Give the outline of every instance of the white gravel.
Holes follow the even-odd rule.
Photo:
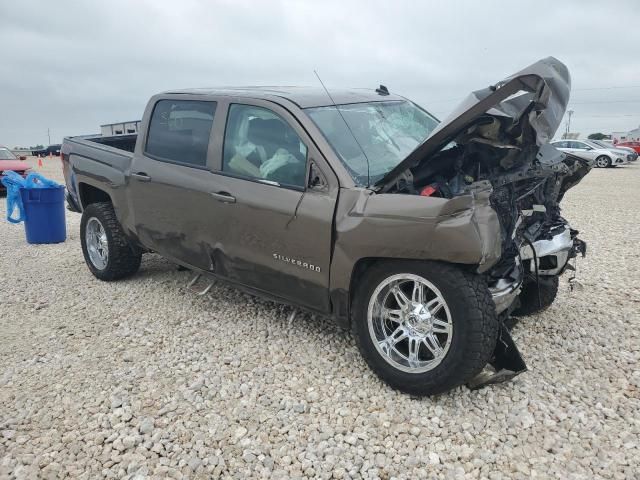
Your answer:
[[[189,276],[158,256],[145,256],[140,273],[130,280],[106,284],[93,278],[84,264],[78,238],[79,215],[67,213],[68,239],[65,244],[36,246],[26,244],[22,227],[0,223],[0,478],[300,478],[485,478],[640,479],[640,214],[640,164],[621,168],[593,171],[566,199],[564,214],[589,244],[589,256],[577,266],[583,291],[569,293],[565,276],[558,302],[547,311],[517,326],[514,336],[531,370],[512,382],[472,392],[463,387],[435,399],[415,399],[391,390],[373,375],[358,354],[352,337],[327,321],[300,315],[289,325],[290,308],[256,299],[221,284],[206,297],[196,297],[183,288]],[[45,174],[60,180],[59,160],[46,160]],[[6,216],[3,198],[0,215]]]

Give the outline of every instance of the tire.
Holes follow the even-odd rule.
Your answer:
[[[385,382],[392,387],[403,392],[418,396],[439,394],[469,381],[483,369],[493,354],[497,340],[499,324],[494,305],[485,280],[482,276],[469,273],[455,266],[437,262],[423,262],[398,260],[376,263],[364,273],[355,292],[352,312],[353,330],[360,351],[370,368]],[[419,368],[399,364],[390,357],[405,349],[410,355],[409,349],[413,336],[397,342],[391,347],[391,354],[385,354],[381,349],[378,335],[385,336],[384,332],[395,328],[413,332],[416,324],[413,305],[411,313],[397,320],[381,320],[385,315],[375,315],[379,305],[375,300],[386,294],[384,302],[395,302],[396,297],[391,286],[398,285],[406,289],[399,279],[410,277],[421,284],[423,280],[435,288],[429,292],[440,297],[445,304],[431,319],[438,317],[436,321],[449,324],[449,335],[437,333],[442,351],[438,361],[425,341],[416,343],[418,360],[414,365],[423,365]],[[425,322],[421,328],[429,330],[428,324],[431,320],[418,319],[418,322]],[[387,322],[395,327],[380,327],[380,322]],[[423,300],[421,304],[427,306],[431,301]],[[421,298],[426,299],[430,298],[423,293]],[[391,308],[388,312],[400,312]],[[427,336],[434,335],[433,330]]]
[[[609,157],[605,155],[600,155],[602,156],[597,157],[595,161],[595,166],[601,168],[607,168],[612,166],[612,162],[610,158]]]
[[[518,317],[526,316],[541,312],[547,309],[555,301],[559,288],[559,276],[546,277],[542,276],[539,283],[540,295],[538,299],[538,284],[534,281],[529,281],[524,284],[518,298],[521,305],[513,311],[512,315]]]
[[[117,219],[112,204],[107,202],[92,203],[83,211],[80,229],[81,245],[86,264],[95,277],[104,281],[111,281],[129,277],[137,272],[141,262],[141,251],[130,243],[123,231]],[[98,243],[102,246],[101,250],[106,250],[106,259],[94,250],[90,252],[88,241],[93,244],[92,233],[97,231],[105,233],[99,237],[103,240]]]

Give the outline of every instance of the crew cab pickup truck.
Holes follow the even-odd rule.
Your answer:
[[[554,302],[559,276],[584,245],[560,214],[559,203],[565,191],[577,183],[591,168],[590,162],[558,151],[548,144],[560,122],[569,99],[570,83],[567,67],[554,58],[544,59],[492,86],[476,91],[443,123],[412,102],[381,87],[375,90],[324,90],[320,88],[286,87],[177,90],[152,96],[145,111],[139,135],[127,141],[98,137],[66,137],[61,151],[70,209],[82,212],[81,243],[87,266],[98,279],[109,281],[133,275],[140,267],[142,253],[154,252],[201,275],[226,280],[250,292],[335,318],[342,325],[353,329],[359,348],[370,367],[392,387],[417,395],[435,394],[465,383],[479,385],[508,378],[526,369],[503,323],[511,315],[525,315],[542,310]]]

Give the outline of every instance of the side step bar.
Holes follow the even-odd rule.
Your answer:
[[[190,282],[186,286],[188,290],[197,295],[202,296],[207,294],[211,289],[215,283],[215,281],[209,279],[209,282],[203,289],[197,290],[196,285],[202,277],[202,274],[196,274]]]

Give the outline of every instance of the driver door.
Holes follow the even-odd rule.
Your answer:
[[[295,118],[285,109],[271,102],[259,100],[228,105],[220,165],[214,176],[212,197],[218,201],[214,214],[225,227],[220,233],[218,262],[223,273],[234,281],[277,297],[290,300],[320,311],[329,311],[329,269],[331,257],[333,219],[338,193],[338,181],[320,153]],[[310,187],[308,181],[311,164],[321,172],[323,181]]]

